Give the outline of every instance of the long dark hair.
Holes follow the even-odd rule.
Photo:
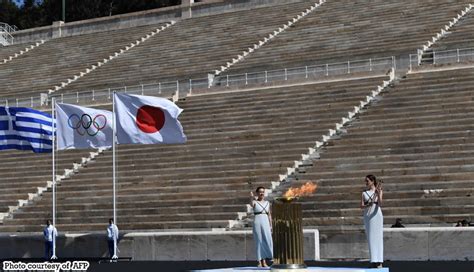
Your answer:
[[[260,186],[258,187],[257,187],[256,192],[257,194],[260,189],[266,190],[265,189],[265,188],[261,186]]]
[[[366,179],[368,179],[374,182],[374,185],[376,188],[379,182],[374,175],[370,174],[366,176]]]

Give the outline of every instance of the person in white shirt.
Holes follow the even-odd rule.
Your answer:
[[[55,243],[56,238],[58,235],[57,229],[51,224],[51,220],[47,220],[46,222],[46,226],[43,231],[43,234],[45,242],[45,259],[49,260],[52,259],[55,253],[54,251]]]
[[[107,228],[107,239],[109,252],[110,258],[114,259],[118,258],[117,255],[116,248],[117,240],[118,242],[119,232],[118,227],[114,224],[114,220],[112,218],[110,219],[109,220],[109,224]]]

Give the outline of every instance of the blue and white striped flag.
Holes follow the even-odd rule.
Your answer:
[[[0,107],[0,150],[8,149],[31,150],[38,153],[47,152],[52,152],[52,119],[51,115],[43,112],[28,108],[20,107]]]

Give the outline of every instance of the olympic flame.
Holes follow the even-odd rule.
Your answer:
[[[307,196],[312,194],[316,191],[317,187],[317,186],[315,183],[311,182],[306,182],[305,184],[298,188],[290,188],[285,192],[283,196],[286,198],[298,197],[303,196]]]

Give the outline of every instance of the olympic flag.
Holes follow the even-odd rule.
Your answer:
[[[112,112],[106,110],[102,110],[84,107],[68,104],[61,104],[57,103],[56,108],[57,132],[58,150],[69,149],[83,149],[88,148],[111,147],[113,140],[113,134],[112,123],[113,117]]]
[[[52,152],[52,119],[51,115],[33,109],[20,107],[0,107],[0,150],[7,149],[30,150],[37,153],[44,152]]]
[[[115,109],[117,129],[117,144],[124,144],[134,143],[147,144],[164,144],[185,143],[187,139],[179,120],[178,122],[178,117],[182,111],[177,105],[167,99],[155,97],[115,93]]]

